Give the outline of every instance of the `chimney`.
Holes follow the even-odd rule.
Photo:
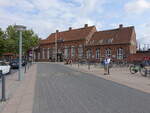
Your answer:
[[[119,28],[123,28],[123,24],[119,24]]]
[[[60,30],[56,30],[56,33],[60,32],[58,31]]]
[[[72,30],[72,27],[69,27],[69,31]]]
[[[85,28],[88,27],[88,24],[85,24],[84,26]]]

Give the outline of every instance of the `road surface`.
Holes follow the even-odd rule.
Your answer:
[[[58,64],[40,63],[39,63],[37,67],[37,78],[35,90],[34,102],[33,109],[33,113],[150,113],[150,94],[144,93],[134,89],[109,81],[93,75],[80,72],[74,70]]]

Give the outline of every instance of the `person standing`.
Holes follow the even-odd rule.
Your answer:
[[[104,75],[109,75],[110,74],[109,67],[111,59],[108,57],[107,56],[104,60]]]

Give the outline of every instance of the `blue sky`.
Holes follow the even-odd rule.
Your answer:
[[[0,0],[0,26],[4,31],[8,25],[18,24],[22,24],[26,26],[30,29],[33,29],[42,39],[47,38],[47,37],[50,33],[55,32],[57,28],[61,31],[66,30],[70,27],[75,28],[82,27],[85,25],[83,24],[95,25],[97,28],[97,30],[104,30],[116,28],[121,24],[125,26],[135,26],[136,33],[137,35],[137,39],[139,43],[148,44],[150,44],[150,0],[12,0]]]

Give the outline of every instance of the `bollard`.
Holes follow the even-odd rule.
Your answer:
[[[79,67],[79,61],[78,63],[78,69]]]
[[[6,75],[2,74],[2,70],[0,70],[0,74],[2,78],[2,96],[1,101],[3,101],[1,102],[6,101],[5,92],[5,76]]]

